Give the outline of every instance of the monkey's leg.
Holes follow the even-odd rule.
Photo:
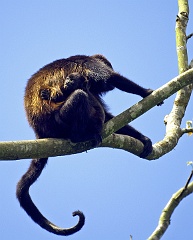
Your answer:
[[[69,127],[69,139],[73,142],[82,142],[84,141],[93,139],[94,141],[93,145],[97,145],[99,141],[98,133],[92,129],[89,132],[89,127],[92,120],[92,114],[91,114],[93,109],[88,93],[80,89],[77,89],[72,93],[63,105],[60,110],[60,111],[55,114],[55,118],[57,122],[58,123],[62,125],[66,123]]]
[[[116,133],[130,136],[136,139],[137,139],[143,143],[144,147],[143,151],[140,155],[141,158],[145,158],[151,153],[153,148],[152,147],[152,143],[150,139],[141,133],[131,126],[129,125],[127,125],[117,131]],[[113,115],[107,112],[106,113],[106,117],[105,122],[106,122],[112,118],[113,118]]]

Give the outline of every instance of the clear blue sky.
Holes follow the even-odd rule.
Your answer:
[[[27,79],[42,66],[54,60],[78,54],[90,55],[100,53],[106,56],[112,63],[115,70],[144,86],[156,89],[177,75],[178,71],[175,44],[175,18],[178,12],[177,1],[131,0],[124,1],[84,0],[65,1],[25,0],[1,0],[0,17],[0,48],[1,60],[0,69],[1,73],[0,130],[0,141],[14,140],[35,139],[34,133],[27,123],[23,106],[23,96]],[[54,158],[50,158],[48,165],[37,182],[31,189],[32,198],[42,212],[53,222],[62,227],[70,227],[76,223],[77,219],[70,216],[73,211],[79,209],[86,214],[86,223],[82,230],[74,235],[66,238],[73,240],[93,240],[114,239],[128,240],[131,233],[136,240],[144,240],[151,234],[157,224],[161,211],[173,193],[184,185],[189,175],[191,169],[186,166],[186,161],[193,161],[193,138],[183,136],[175,150],[155,161],[149,162],[124,151],[105,148],[91,150],[87,153]],[[47,232],[34,223],[20,207],[15,196],[15,190],[17,182],[29,166],[30,160],[0,162],[0,240],[7,240],[17,239],[22,240],[54,240],[63,238]],[[151,138],[154,143],[164,138],[165,130],[163,122],[164,116],[170,112],[174,97],[170,97],[161,108],[155,107],[131,124]],[[193,207],[193,195],[183,201],[173,215],[170,228],[164,236],[163,240],[171,240],[192,239]],[[119,113],[138,101],[141,98],[116,90],[104,97],[113,114]],[[193,2],[189,1],[191,11],[188,32],[193,32]],[[187,113],[183,122],[193,119],[192,106],[187,108]],[[193,59],[193,39],[188,43],[189,51],[189,58]]]

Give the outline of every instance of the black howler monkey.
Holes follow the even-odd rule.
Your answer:
[[[100,96],[105,93],[114,89],[115,87],[126,92],[139,95],[143,98],[151,94],[153,90],[144,88],[122,76],[114,71],[110,62],[103,55],[96,55],[90,56],[79,55],[55,61],[43,67],[29,79],[26,87],[24,100],[25,102],[25,108],[28,120],[38,139],[43,138],[60,138],[69,139],[73,142],[79,142],[89,140],[93,140],[93,146],[97,146],[101,141],[101,132],[104,123],[114,117],[108,112],[107,108]],[[82,212],[78,211],[73,212],[73,216],[79,216],[79,222],[74,227],[66,229],[58,227],[49,221],[42,215],[33,202],[29,194],[29,188],[37,179],[40,175],[47,162],[48,158],[42,158],[40,159],[33,159],[29,168],[18,183],[16,194],[21,206],[34,221],[46,230],[58,235],[70,235],[80,230],[84,224],[85,218]],[[117,131],[117,133],[131,136],[141,141],[145,145],[140,157],[145,158],[152,152],[152,144],[151,140],[130,126],[128,125]]]
[[[66,138],[76,143],[85,141],[92,140],[93,146],[97,146],[102,140],[101,135],[103,124],[105,120],[105,116],[104,107],[101,101],[98,99],[89,91],[88,82],[82,74],[76,72],[68,75],[65,80],[60,92],[55,91],[53,88],[42,89],[40,95],[43,100],[48,100],[55,110],[54,117],[61,132],[61,138]],[[58,105],[61,107],[58,110]]]

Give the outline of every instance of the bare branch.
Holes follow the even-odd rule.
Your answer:
[[[127,136],[119,136],[115,134],[111,135],[112,133],[141,115],[157,104],[163,100],[167,98],[180,89],[185,86],[193,82],[193,69],[189,69],[189,70],[182,74],[176,77],[166,84],[160,88],[155,91],[150,95],[133,106],[124,112],[112,119],[104,126],[103,136],[104,140],[100,147],[105,147],[120,148],[131,152],[136,155],[140,154],[143,148],[142,142]],[[92,148],[91,142],[89,142],[74,144],[69,141],[64,140],[60,139],[41,139],[39,140],[18,141],[4,142],[0,142],[0,159],[5,160],[13,160],[37,157],[36,158],[52,156],[56,156],[72,154],[83,152],[87,150]],[[154,150],[148,159],[153,159],[157,158],[163,154],[163,147],[158,146],[154,145]],[[174,148],[177,143],[175,142],[170,145],[170,150]],[[178,140],[183,133],[181,129],[179,129]]]
[[[192,36],[193,38],[193,33],[192,33],[188,35],[187,34],[186,40],[188,41]]]
[[[157,240],[161,238],[166,231],[170,223],[170,220],[173,213],[176,208],[182,200],[193,192],[193,182],[189,183],[193,175],[193,171],[192,171],[184,187],[179,190],[174,194],[173,195],[163,210],[160,217],[158,225],[155,230],[152,234],[148,239],[149,240]]]
[[[192,89],[192,83],[184,88],[180,89],[177,93],[172,110],[167,116],[166,133],[164,139],[153,146],[157,149],[158,153],[157,157],[167,153],[177,145],[179,139],[183,133],[180,127],[182,119],[183,119],[185,112],[187,106],[191,95]],[[183,73],[189,68],[188,64],[188,60],[186,42],[186,29],[188,21],[189,16],[189,12],[188,1],[184,0],[178,0],[179,8],[179,12],[177,16],[176,23],[176,47],[177,51],[178,61],[179,74]]]
[[[189,70],[176,77],[158,89],[156,90],[150,95],[144,99],[143,99],[122,113],[118,115],[106,123],[103,132],[103,138],[107,137],[108,136],[119,129],[140,116],[147,111],[155,106],[160,102],[166,99],[176,92],[188,85],[190,85],[193,81],[193,69],[189,69]]]
[[[172,140],[174,144],[178,142],[179,138],[185,131],[180,129],[180,125],[183,117],[191,95],[193,85],[191,84],[178,92],[175,99],[172,111],[167,117],[166,126],[166,135],[164,139],[159,143],[165,151],[167,142],[170,144]],[[178,0],[179,10],[176,21],[176,46],[177,50],[178,62],[179,73],[185,72],[188,68],[188,61],[187,48],[186,46],[188,37],[186,37],[186,29],[188,21],[189,15],[189,8],[187,0]],[[193,183],[189,184],[193,174],[193,170],[184,188],[175,193],[170,200],[166,206],[163,210],[157,227],[153,233],[147,240],[157,240],[161,238],[166,231],[170,223],[170,219],[173,212],[178,205],[182,200],[186,196],[193,192]],[[186,131],[191,129],[189,127]]]

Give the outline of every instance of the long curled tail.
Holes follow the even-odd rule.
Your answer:
[[[24,174],[20,180],[17,185],[16,195],[19,201],[21,206],[32,219],[35,222],[40,226],[46,230],[55,234],[60,235],[66,236],[75,233],[80,230],[83,226],[85,222],[85,217],[83,213],[79,211],[77,211],[73,212],[73,216],[79,216],[79,220],[77,224],[74,226],[70,228],[61,228],[52,223],[44,217],[35,205],[32,200],[29,194],[29,189],[31,185],[35,182],[40,175],[46,164],[48,160],[48,158],[42,158],[40,159],[36,159],[32,160],[32,161],[29,168],[25,174]]]

